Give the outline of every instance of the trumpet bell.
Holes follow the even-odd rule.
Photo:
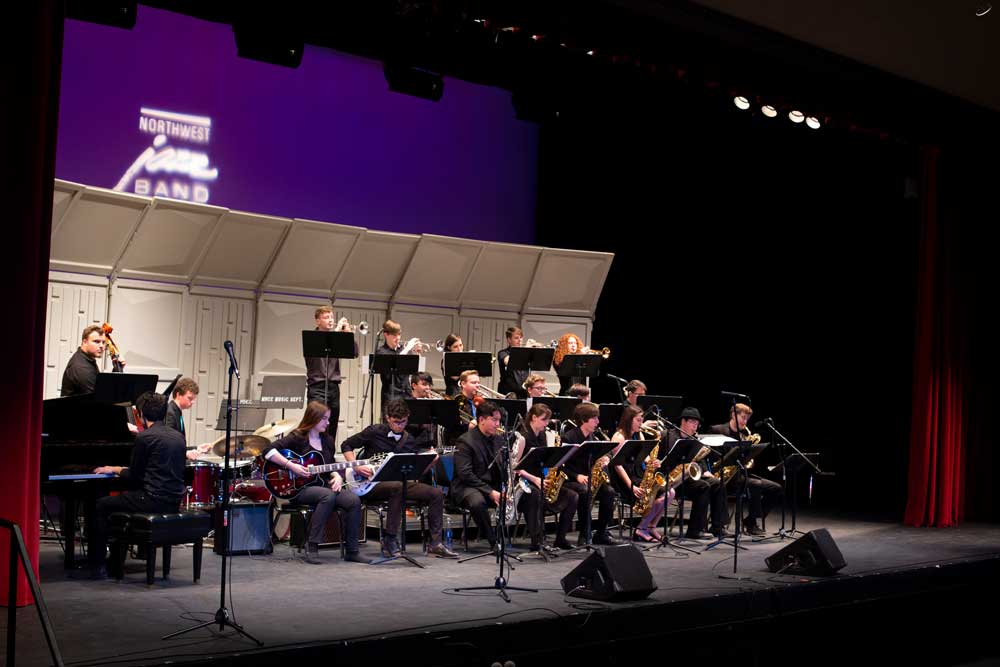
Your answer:
[[[362,321],[356,325],[355,330],[361,335],[366,336],[369,332],[369,325],[366,321]]]
[[[439,339],[435,342],[435,348],[439,353],[443,352],[445,348],[443,340]]]

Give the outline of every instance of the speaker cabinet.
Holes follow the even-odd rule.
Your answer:
[[[626,545],[600,548],[594,551],[560,581],[564,592],[571,596],[602,601],[623,601],[644,599],[657,589],[642,553],[633,545]]]
[[[216,505],[215,516],[214,553],[219,554],[233,555],[264,554],[271,553],[272,549],[269,503],[242,502],[230,504],[229,532],[222,524],[222,514],[221,505]],[[231,531],[231,541],[227,541],[230,533]]]
[[[770,571],[811,576],[829,576],[846,566],[846,562],[827,529],[816,529],[806,534],[765,559],[765,563]]]

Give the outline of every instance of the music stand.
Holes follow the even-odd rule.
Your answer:
[[[667,473],[682,464],[680,481],[676,487],[682,490],[677,493],[678,501],[678,542],[689,541],[684,535],[684,502],[686,497],[682,488],[687,478],[687,467],[703,446],[702,442],[696,439],[683,437],[677,439],[667,452],[661,459],[661,469]],[[664,512],[664,538],[661,542],[666,546],[669,530],[669,526],[666,512]],[[687,550],[700,555],[696,550],[684,547]],[[671,548],[676,548],[680,544],[670,544]]]
[[[581,550],[589,551],[596,549],[592,544],[591,528],[592,524],[592,482],[593,468],[596,461],[616,447],[618,443],[611,441],[596,441],[590,440],[580,444],[574,457],[578,458],[582,457],[586,460],[587,480],[587,488],[586,499],[588,510],[585,514],[585,543],[567,551],[566,553],[571,553]],[[585,355],[589,356],[599,356],[597,355]]]
[[[261,392],[260,403],[262,407],[282,410],[282,419],[285,418],[285,409],[302,409],[305,405],[305,395],[307,379],[305,375],[293,375],[289,376],[277,375],[271,375],[263,378],[261,386]]]
[[[155,391],[159,376],[152,374],[99,373],[95,383],[94,400],[112,404],[126,403],[130,405],[134,404],[139,396],[148,391]]]
[[[549,555],[545,553],[545,532],[544,515],[546,503],[544,489],[544,470],[556,466],[566,453],[562,451],[562,447],[535,447],[522,456],[515,469],[524,470],[539,477],[542,481],[542,488],[532,487],[531,493],[539,493],[539,501],[537,505],[537,518],[541,527],[541,540],[538,552],[533,552],[540,556],[545,562],[549,562]],[[574,511],[576,508],[568,508],[564,511]]]
[[[425,567],[406,553],[406,504],[407,488],[410,481],[416,481],[421,476],[437,457],[437,453],[395,453],[389,455],[369,482],[388,482],[397,481],[402,482],[402,487],[400,553],[372,561],[370,564],[377,565],[401,559],[423,569]]]
[[[599,354],[568,354],[564,356],[562,361],[557,369],[557,375],[563,377],[581,377],[586,378],[599,376],[600,372],[600,368],[603,357]]]
[[[617,429],[625,408],[624,404],[618,403],[604,403],[598,404],[599,412],[599,426],[609,433],[614,433]]]
[[[492,403],[497,406],[504,418],[503,426],[505,430],[509,431],[515,428],[515,424],[519,415],[525,421],[527,410],[527,401],[522,399],[487,399]]]
[[[782,524],[780,529],[769,538],[753,539],[754,543],[787,538],[794,539],[796,533],[806,535],[805,531],[796,530],[797,512],[797,472],[808,464],[821,475],[826,476],[834,474],[821,471],[812,461],[809,457],[819,457],[819,452],[805,453],[797,451],[788,455],[778,464],[768,468],[768,471],[781,470],[785,485],[782,509]],[[785,530],[785,505],[790,503],[791,516],[791,530]],[[787,500],[790,488],[791,500]],[[790,473],[790,478],[786,473]]]
[[[654,406],[658,407],[660,413],[670,418],[676,418],[682,412],[684,400],[682,396],[648,395],[641,395],[637,397],[637,405],[645,411]]]
[[[420,354],[368,354],[369,378],[362,403],[360,415],[363,415],[366,402],[373,384],[375,374],[396,376],[401,375],[409,377],[419,371]],[[396,398],[395,383],[390,386],[390,398]],[[374,405],[374,399],[372,399],[372,410]],[[374,415],[372,414],[372,423],[374,423]]]
[[[432,424],[446,428],[455,428],[460,422],[458,404],[454,401],[446,400],[422,399],[406,398],[405,402],[410,411],[409,423],[424,424]]]
[[[746,493],[749,479],[746,471],[744,454],[756,448],[762,451],[767,445],[754,445],[746,441],[727,440],[715,445],[716,450],[720,449],[724,451],[718,467],[718,476],[721,484],[722,472],[725,467],[731,465],[737,465],[736,475],[741,475],[743,484],[736,494],[734,538],[732,542],[727,541],[721,536],[706,546],[705,551],[710,550],[722,544],[734,546],[734,575],[738,569],[738,551],[747,549],[739,544],[742,532],[742,499]],[[718,575],[722,578],[731,578],[726,575]],[[743,579],[743,577],[733,577],[737,579]],[[725,494],[725,487],[721,490]]]
[[[562,420],[571,418],[575,410],[576,406],[582,402],[581,398],[560,396],[543,396],[530,399],[533,403],[537,402],[546,404],[552,411],[552,420]]]
[[[459,377],[463,371],[473,370],[481,377],[492,377],[492,354],[485,352],[449,352],[444,352],[444,374],[448,377]]]
[[[267,408],[243,405],[240,401],[239,407],[233,409],[233,418],[229,428],[233,433],[245,432],[253,432],[265,424]],[[228,418],[230,411],[225,400],[220,403],[215,430],[219,431],[227,429]]]
[[[555,350],[549,347],[535,348],[537,347],[509,347],[508,369],[513,370],[523,370],[528,371],[529,375],[533,372],[544,372],[550,370]]]
[[[357,357],[357,349],[353,332],[341,331],[315,330],[302,330],[302,345],[304,358],[321,358],[325,361],[323,365],[324,373],[324,400],[329,400],[328,385],[328,368],[330,359],[353,358]]]

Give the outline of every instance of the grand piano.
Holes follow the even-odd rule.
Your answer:
[[[43,495],[54,495],[60,499],[60,523],[65,545],[64,565],[67,569],[75,567],[75,546],[78,505],[82,505],[85,523],[89,524],[93,517],[97,499],[113,492],[126,489],[126,481],[116,477],[96,478],[90,474],[96,467],[105,465],[126,466],[130,464],[135,438],[127,425],[134,422],[131,406],[137,396],[156,387],[157,375],[101,373],[93,394],[48,399],[43,402],[41,449],[41,491]]]

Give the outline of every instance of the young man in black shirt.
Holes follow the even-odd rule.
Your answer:
[[[373,425],[346,439],[342,445],[342,452],[346,460],[350,461],[367,459],[379,453],[416,453],[427,450],[420,447],[406,429],[410,411],[403,399],[393,399],[388,402],[385,411],[386,423]],[[457,554],[442,543],[442,532],[444,497],[440,488],[417,482],[409,482],[406,491],[407,498],[429,505],[428,519],[431,543],[426,552],[444,558],[458,558]],[[401,553],[397,538],[400,529],[402,505],[402,482],[379,482],[362,497],[366,502],[388,501],[388,513],[386,519],[386,531],[381,544],[384,556],[393,556]],[[369,479],[375,471],[369,466],[360,466],[355,469],[355,473]]]
[[[502,394],[514,393],[516,398],[526,398],[527,394],[524,385],[528,375],[528,370],[515,370],[509,368],[510,349],[514,347],[521,347],[523,340],[523,332],[519,327],[513,326],[506,329],[506,336],[507,346],[497,352],[496,358],[500,377],[497,389]]]
[[[106,339],[101,325],[90,325],[83,330],[81,343],[68,362],[63,374],[60,393],[61,397],[94,393],[99,370],[97,361],[103,357],[106,343]]]
[[[578,493],[578,521],[580,533],[578,540],[579,545],[586,543],[586,519],[591,510],[591,499],[588,493],[589,476],[591,472],[584,457],[578,455],[570,459],[563,468],[569,479],[563,484]],[[599,438],[595,435],[599,426],[599,410],[594,403],[580,403],[574,411],[573,421],[579,425],[567,431],[562,437],[562,444],[581,444],[587,441],[606,438]],[[593,544],[614,545],[619,542],[606,531],[614,512],[615,494],[609,484],[603,484],[596,490],[594,501],[599,503],[599,512],[597,521],[593,525]],[[609,457],[605,456],[593,463],[607,466]]]
[[[501,418],[499,409],[490,401],[483,401],[479,407],[474,426],[457,439],[454,458],[455,470],[452,486],[452,494],[456,503],[469,509],[481,535],[487,537],[491,550],[496,547],[496,534],[489,516],[489,508],[498,507],[501,495],[496,482],[499,478],[498,468],[495,461],[499,448],[506,445],[498,434]]]
[[[339,419],[340,407],[340,386],[342,378],[339,358],[305,357],[307,384],[307,400],[320,402],[328,406],[331,412],[327,433],[335,442]],[[343,317],[335,323],[333,309],[328,306],[321,306],[314,311],[315,331],[332,331],[351,332],[349,321]],[[354,356],[357,357],[359,352],[358,344],[354,340]]]

